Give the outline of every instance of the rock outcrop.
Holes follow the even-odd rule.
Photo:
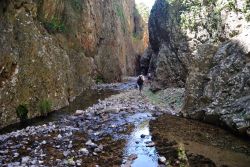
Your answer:
[[[250,2],[241,0],[231,1],[218,0],[212,1],[197,1],[193,0],[183,1],[174,1],[156,0],[155,4],[151,12],[149,24],[149,34],[150,46],[141,60],[145,73],[150,72],[154,74],[153,90],[161,89],[174,86],[175,87],[186,87],[185,102],[182,112],[184,116],[208,122],[214,124],[226,126],[235,131],[245,134],[250,132],[249,113],[250,109],[249,96],[250,94],[248,82],[249,78],[249,49],[250,9]]]
[[[141,60],[143,65],[143,71],[153,73],[154,77],[153,89],[160,89],[168,87],[184,87],[189,70],[192,66],[191,63],[198,46],[207,43],[218,44],[226,41],[241,33],[249,24],[247,20],[250,18],[249,1],[238,0],[234,2],[224,1],[226,0],[204,1],[191,0],[185,1],[181,1],[173,0],[169,1],[163,0],[156,0],[156,1],[151,11],[149,22],[149,39],[152,50],[152,52],[145,53]],[[149,61],[148,60],[149,57],[153,57]],[[149,62],[148,65],[144,62]]]
[[[249,38],[250,34],[250,29],[229,41],[220,45],[218,48],[210,45],[201,46],[198,50],[197,56],[193,63],[193,68],[190,70],[186,85],[186,90],[185,103],[183,108],[183,112],[185,116],[214,124],[226,126],[235,131],[245,134],[250,130],[250,52],[250,42]]]
[[[122,75],[131,75],[135,74],[136,64],[136,56],[142,54],[147,44],[144,41],[144,24],[140,16],[136,10],[134,0],[117,0],[119,1],[107,0],[103,1],[97,0],[74,0],[70,1],[66,0],[44,0],[40,1],[30,0],[2,0],[0,3],[0,114],[0,128],[18,121],[15,110],[20,105],[27,105],[29,118],[41,115],[40,108],[44,101],[52,104],[52,110],[58,109],[68,104],[75,96],[80,94],[82,90],[91,85],[96,79],[108,82],[113,81],[119,81]],[[136,33],[136,40],[133,39]]]
[[[186,59],[186,54],[189,52],[186,40],[186,37],[182,33],[180,27],[177,23],[180,18],[178,15],[179,7],[174,8],[168,4],[165,0],[157,0],[151,11],[149,22],[149,40],[151,46],[141,59],[143,65],[143,69],[144,73],[150,72],[150,73],[154,74],[154,78],[153,89],[164,88],[171,86],[184,87],[185,82],[187,73],[186,67],[188,63],[188,59]],[[146,61],[149,64],[145,64]]]

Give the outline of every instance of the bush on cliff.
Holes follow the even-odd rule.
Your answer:
[[[27,116],[28,112],[27,105],[26,104],[22,104],[20,105],[16,108],[16,112],[17,116],[20,120],[21,122],[25,122],[27,120],[28,116],[28,114]]]
[[[47,114],[51,111],[52,103],[50,100],[44,99],[46,100],[42,100],[39,105],[40,112],[41,116],[47,116]]]

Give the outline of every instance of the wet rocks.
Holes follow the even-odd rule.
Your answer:
[[[148,147],[154,147],[155,145],[155,143],[151,141],[147,141],[149,142],[145,142],[147,148]]]
[[[99,153],[103,151],[103,145],[102,144],[100,145],[96,148],[95,147],[94,152]]]
[[[76,110],[75,114],[76,116],[79,115],[83,114],[85,112],[82,110]]]
[[[89,147],[94,149],[98,147],[97,144],[94,143],[90,140],[88,140],[85,144],[86,146],[90,146]]]
[[[142,133],[140,137],[143,138],[145,138],[147,136],[143,134]]]
[[[78,115],[65,117],[57,121],[42,125],[28,127],[25,129],[4,135],[0,135],[0,150],[2,151],[9,150],[9,152],[2,152],[5,160],[2,164],[7,165],[14,162],[14,152],[18,159],[23,151],[30,157],[26,165],[45,166],[52,166],[50,165],[65,166],[76,165],[80,166],[84,164],[86,159],[92,162],[93,156],[102,162],[101,157],[109,155],[105,153],[112,152],[115,156],[119,151],[119,157],[115,157],[119,160],[122,156],[122,150],[124,146],[124,141],[134,127],[134,124],[142,121],[146,119],[151,119],[152,117],[150,112],[154,112],[157,108],[153,104],[149,103],[145,96],[138,96],[138,91],[133,90],[117,95],[112,96],[104,100],[100,100],[99,103],[92,106],[83,111]],[[17,144],[15,142],[19,140],[19,138],[22,138],[22,142]],[[128,161],[132,162],[135,158],[130,157]],[[110,162],[109,164],[118,163],[121,161]],[[119,150],[113,149],[113,147],[118,147]],[[117,145],[113,144],[115,143],[120,143]],[[141,143],[145,146],[143,142]]]
[[[166,162],[166,158],[164,156],[160,156],[158,159],[158,160],[161,164],[165,164]]]
[[[132,154],[128,156],[127,159],[124,164],[121,165],[121,167],[131,167],[132,164],[135,159],[137,159],[138,156],[136,154]]]
[[[25,156],[27,157],[23,157],[21,160],[22,164],[27,164],[29,162],[30,158],[29,156]]]
[[[89,153],[88,149],[84,148],[83,148],[79,150],[79,153],[83,155],[87,156]]]

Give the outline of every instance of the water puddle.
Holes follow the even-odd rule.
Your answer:
[[[130,156],[132,155],[136,155],[138,157],[132,161],[131,167],[157,167],[158,165],[158,155],[155,147],[147,147],[147,145],[151,143],[152,145],[152,141],[151,139],[152,137],[149,130],[149,119],[138,124],[134,130],[129,137],[125,148],[124,155],[125,159]],[[128,165],[128,161],[123,163],[127,163]]]

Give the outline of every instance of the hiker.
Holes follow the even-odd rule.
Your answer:
[[[139,75],[138,79],[137,80],[137,84],[139,87],[140,95],[143,88],[144,79],[143,75]]]

